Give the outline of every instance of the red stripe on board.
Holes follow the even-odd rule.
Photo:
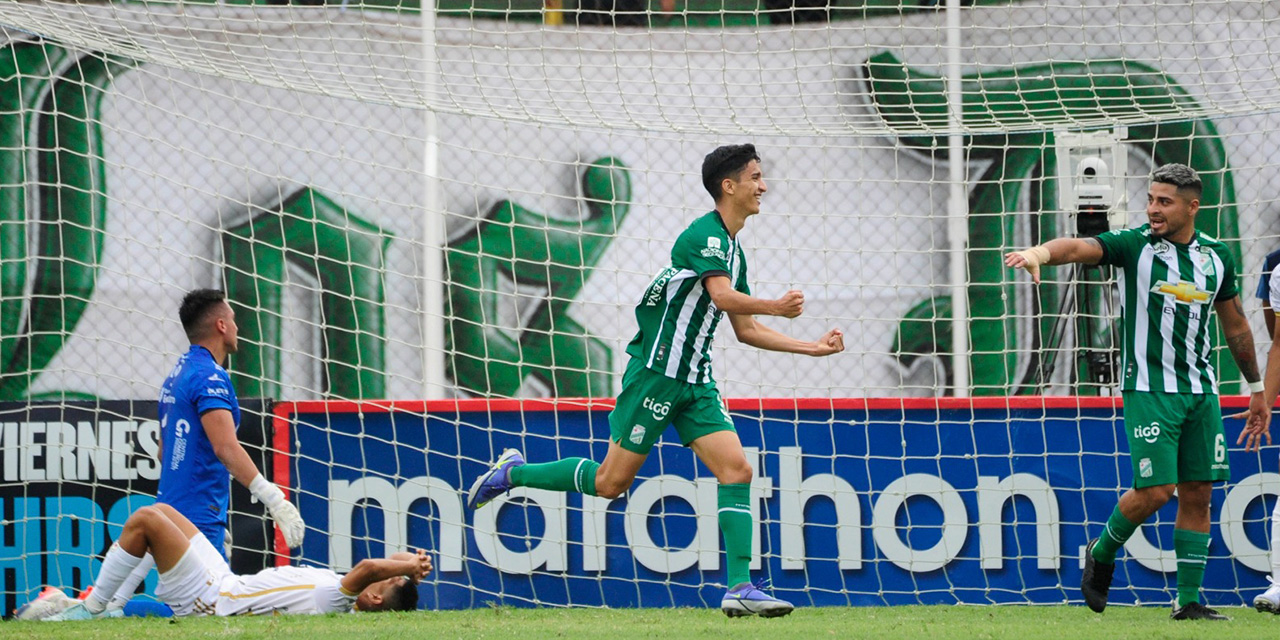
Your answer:
[[[726,400],[730,410],[741,411],[753,410],[774,411],[799,410],[982,410],[998,409],[1021,410],[1050,409],[1105,409],[1122,407],[1121,397],[1033,396],[1011,397],[939,398],[735,398]],[[288,440],[287,419],[295,413],[380,413],[395,412],[418,413],[507,412],[557,412],[607,410],[614,408],[614,399],[603,398],[514,399],[475,399],[421,400],[319,401],[283,402],[275,404],[276,415],[287,421],[284,430],[277,429],[276,438],[278,451],[287,451]],[[1248,406],[1248,396],[1223,396],[1220,403],[1226,408],[1244,408]]]
[[[291,403],[278,403],[273,407],[272,432],[273,481],[284,493],[287,500],[291,491],[291,475],[290,468],[291,458],[290,417],[292,413],[286,405]],[[273,525],[276,566],[288,566],[290,561],[290,552],[281,530]]]

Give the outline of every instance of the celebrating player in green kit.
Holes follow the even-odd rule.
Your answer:
[[[635,311],[640,330],[626,349],[630,357],[616,406],[610,415],[610,447],[602,464],[580,457],[542,464],[526,464],[519,452],[509,448],[470,488],[467,505],[477,509],[516,486],[615,498],[625,493],[667,424],[674,424],[682,443],[692,449],[718,480],[718,518],[725,542],[729,589],[722,600],[721,611],[732,617],[754,615],[773,617],[789,614],[794,606],[767,594],[750,581],[749,570],[754,525],[749,502],[749,488],[753,473],[711,374],[711,345],[723,312],[728,312],[736,337],[742,342],[766,350],[825,356],[843,351],[843,333],[834,328],[813,343],[790,338],[755,321],[757,313],[793,318],[803,313],[803,293],[791,290],[775,301],[751,296],[745,258],[737,236],[750,216],[757,214],[766,188],[758,154],[752,144],[719,147],[705,157],[702,169],[703,184],[715,201],[716,209],[696,219],[676,240],[668,267],[660,271],[642,295]]]
[[[1093,238],[1059,238],[1039,246],[1005,255],[1006,266],[1026,269],[1038,283],[1040,266],[1074,263],[1113,265],[1122,271],[1124,331],[1123,366],[1124,426],[1128,435],[1134,486],[1123,494],[1100,536],[1087,545],[1081,589],[1087,606],[1099,613],[1105,608],[1118,550],[1144,522],[1177,492],[1179,500],[1174,532],[1178,596],[1172,619],[1228,619],[1198,602],[1210,537],[1210,506],[1212,482],[1229,480],[1229,467],[1215,374],[1209,360],[1211,348],[1210,304],[1216,310],[1232,355],[1249,384],[1251,395],[1245,432],[1253,449],[1270,422],[1270,408],[1266,405],[1251,332],[1243,312],[1236,281],[1237,270],[1225,244],[1196,230],[1194,224],[1203,186],[1197,172],[1182,164],[1168,164],[1154,170],[1148,192],[1147,224],[1135,229],[1110,231]]]

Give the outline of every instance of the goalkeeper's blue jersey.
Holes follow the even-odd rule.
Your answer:
[[[194,345],[179,360],[162,385],[158,413],[161,429],[163,452],[160,482],[157,501],[172,506],[190,520],[208,539],[222,553],[230,494],[230,473],[216,455],[202,425],[201,416],[210,410],[228,409],[238,430],[241,418],[238,400],[227,371],[214,360],[212,354],[202,346]]]

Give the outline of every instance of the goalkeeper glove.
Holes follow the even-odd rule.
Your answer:
[[[305,533],[305,524],[297,508],[286,499],[282,491],[259,473],[250,484],[249,489],[253,496],[265,505],[282,533],[288,547],[295,548],[302,544]]]

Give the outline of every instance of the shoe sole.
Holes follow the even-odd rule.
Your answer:
[[[730,618],[745,617],[757,615],[763,618],[772,618],[785,616],[791,613],[795,607],[785,606],[778,606],[755,611],[750,610],[741,605],[735,606],[726,606],[722,604],[721,611]]]
[[[1259,598],[1254,600],[1253,605],[1255,610],[1261,613],[1280,614],[1280,606],[1265,599]]]

